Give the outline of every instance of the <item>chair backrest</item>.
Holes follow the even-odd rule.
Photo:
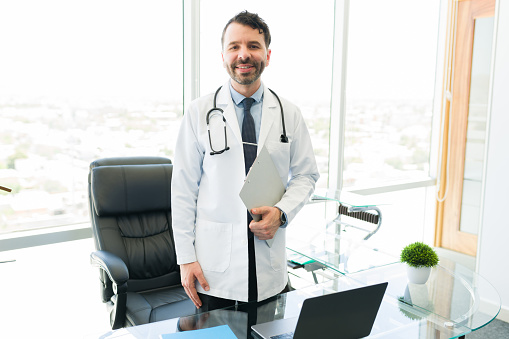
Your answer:
[[[127,157],[125,158],[108,158],[95,161],[90,165],[89,180],[89,199],[93,233],[96,249],[116,254],[124,261],[129,271],[128,291],[136,292],[170,286],[180,285],[180,274],[176,259],[171,222],[171,185],[172,165],[169,159],[157,157]],[[107,301],[113,294],[108,277],[101,271],[103,301]]]

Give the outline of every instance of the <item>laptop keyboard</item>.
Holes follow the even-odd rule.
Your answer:
[[[279,335],[271,336],[270,339],[292,339],[294,336],[294,332],[290,332],[282,334]]]

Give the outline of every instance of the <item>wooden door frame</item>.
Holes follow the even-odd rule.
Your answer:
[[[438,200],[436,208],[436,221],[435,246],[447,248],[476,257],[477,249],[477,235],[460,231],[460,224],[464,174],[464,169],[470,95],[471,73],[475,20],[478,18],[494,16],[495,6],[495,0],[488,1],[482,0],[453,0],[452,4],[457,6],[457,12],[450,13],[450,19],[451,23],[448,28],[448,36],[454,37],[446,48],[449,48],[450,62],[452,66],[444,71],[444,89],[452,88],[452,101],[447,105],[442,113],[442,125],[450,128],[443,128],[441,166],[438,171],[440,180],[439,192],[446,195],[443,201]],[[443,97],[451,99],[445,92]]]

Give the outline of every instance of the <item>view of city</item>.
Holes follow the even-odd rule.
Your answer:
[[[428,175],[431,137],[432,107],[432,102],[406,102],[402,101],[368,102],[357,101],[347,105],[347,116],[345,127],[344,187],[361,186],[377,186],[391,181],[423,178]]]
[[[87,183],[89,164],[96,159],[117,156],[150,155],[165,156],[171,159],[183,111],[181,104],[161,101],[146,101],[124,98],[100,99],[85,103],[79,101],[38,99],[29,100],[3,99],[0,103],[0,180],[3,185],[13,188],[13,193],[0,193],[0,229],[1,233],[89,221]],[[366,103],[358,102],[348,106],[344,174],[345,186],[368,185],[376,182],[421,177],[427,173],[430,138],[431,104],[389,103]],[[329,106],[324,105],[317,107],[301,107],[310,131],[321,176],[317,188],[327,188],[329,144]]]
[[[1,183],[13,189],[13,193],[0,195],[0,232],[21,230],[88,221],[88,207],[87,178],[89,165],[93,160],[105,157],[141,155],[155,155],[172,157],[172,151],[182,114],[181,104],[164,102],[148,102],[117,98],[108,100],[99,100],[85,104],[65,101],[27,100],[20,103],[15,100],[3,100],[0,104],[0,178]]]

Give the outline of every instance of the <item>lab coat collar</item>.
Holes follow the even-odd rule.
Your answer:
[[[278,105],[277,100],[275,97],[265,84],[261,83],[264,88],[263,100],[262,111],[262,117],[259,137],[258,142],[259,146],[258,148],[258,152],[262,149],[261,145],[264,145],[270,130],[274,122],[280,117]]]

